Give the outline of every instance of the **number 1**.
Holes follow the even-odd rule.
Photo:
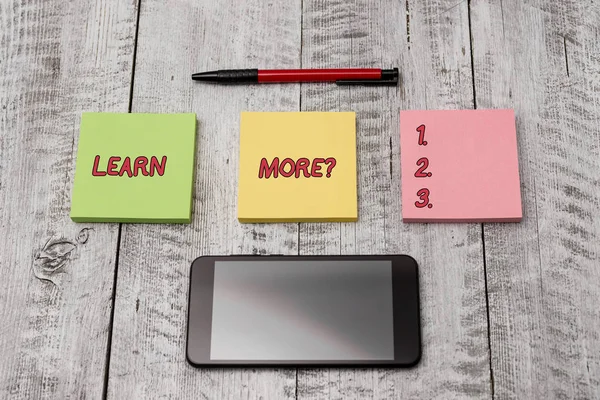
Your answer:
[[[427,141],[424,141],[425,127],[426,126],[422,124],[416,129],[419,134],[418,144],[426,146],[427,145]]]

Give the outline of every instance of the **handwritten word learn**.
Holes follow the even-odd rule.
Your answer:
[[[94,162],[92,169],[92,176],[124,176],[126,173],[128,177],[136,177],[140,174],[144,176],[148,176],[152,177],[156,174],[160,176],[164,176],[167,161],[167,157],[163,156],[160,162],[154,155],[149,159],[145,156],[139,156],[132,162],[130,157],[125,157],[120,167],[116,164],[121,161],[121,158],[116,156],[109,157],[107,163],[105,170],[99,170],[100,159],[100,155],[95,155]]]
[[[266,158],[262,158],[260,162],[258,174],[259,179],[263,179],[276,178],[280,175],[285,178],[292,177],[298,178],[302,175],[306,178],[312,177],[316,178],[324,176],[321,170],[323,164],[327,165],[325,176],[329,178],[333,169],[337,163],[335,158],[314,158],[312,161],[307,158],[300,158],[295,161],[290,158],[285,158],[280,162],[279,158],[275,157],[270,164]]]

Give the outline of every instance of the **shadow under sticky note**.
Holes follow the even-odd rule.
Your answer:
[[[195,156],[196,114],[84,113],[81,122],[74,183],[72,194],[71,219],[77,222],[136,222],[159,223],[189,223],[191,219],[192,196]]]
[[[238,218],[240,222],[307,222],[330,221],[357,221],[356,135],[355,112],[242,112],[241,117],[238,205]]]
[[[496,110],[460,110],[400,111],[402,190],[402,214],[404,222],[519,222],[522,218],[522,213],[515,120],[513,109]]]

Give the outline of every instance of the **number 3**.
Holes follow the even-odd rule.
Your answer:
[[[417,194],[422,202],[415,202],[415,206],[418,208],[422,208],[427,206],[429,203],[429,198],[430,190],[426,188],[421,188],[417,193]]]

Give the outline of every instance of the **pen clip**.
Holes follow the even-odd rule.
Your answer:
[[[334,82],[338,85],[379,85],[377,86],[385,85],[394,86],[398,84],[398,78],[399,74],[398,67],[390,70],[382,70],[381,74],[381,78],[377,79],[349,79],[337,80]]]

